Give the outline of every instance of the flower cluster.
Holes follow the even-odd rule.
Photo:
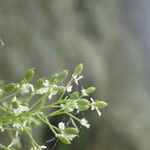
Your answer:
[[[34,126],[40,126],[42,122],[47,125],[52,132],[54,133],[55,137],[59,139],[62,143],[67,144],[71,144],[74,138],[79,137],[79,125],[89,129],[90,125],[86,119],[87,118],[77,118],[76,114],[90,109],[92,110],[96,110],[99,116],[101,116],[100,109],[107,107],[107,103],[103,101],[95,100],[89,96],[97,89],[94,87],[83,88],[77,91],[73,91],[73,87],[78,85],[80,80],[84,77],[81,75],[83,68],[83,64],[79,64],[75,69],[70,80],[69,80],[64,87],[64,80],[66,80],[68,76],[68,70],[65,70],[59,73],[54,74],[50,79],[41,78],[33,83],[31,81],[34,75],[34,68],[28,69],[20,83],[16,83],[4,84],[4,82],[0,81],[0,115],[1,113],[0,122],[0,132],[8,131],[11,136],[11,141],[8,145],[4,145],[0,143],[0,149],[14,150],[15,149],[22,149],[21,145],[20,135],[25,132],[31,140],[31,150],[39,150],[46,149],[48,146],[38,144],[33,137],[32,130]],[[59,122],[58,126],[54,126],[49,120],[49,119],[60,115],[64,115],[68,116],[68,121],[70,120],[71,124],[67,125],[67,124],[63,122]],[[43,111],[47,109],[49,111]]]

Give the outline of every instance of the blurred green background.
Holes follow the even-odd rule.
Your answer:
[[[22,76],[25,70],[31,67],[35,67],[37,72],[36,78],[43,76],[47,77],[52,74],[66,68],[71,70],[77,65],[82,62],[84,65],[84,74],[83,85],[86,87],[90,85],[96,86],[97,91],[94,97],[107,101],[109,105],[100,119],[95,112],[84,114],[91,121],[91,127],[88,131],[83,129],[80,137],[75,140],[72,145],[63,145],[59,143],[46,143],[51,137],[48,127],[44,127],[36,131],[36,135],[40,141],[44,142],[44,144],[49,145],[49,149],[68,150],[74,150],[78,149],[87,150],[150,150],[150,116],[149,118],[150,110],[150,47],[150,1],[146,0],[56,0],[0,0],[0,37],[6,45],[0,47],[0,78],[8,82],[13,82],[19,80]]]

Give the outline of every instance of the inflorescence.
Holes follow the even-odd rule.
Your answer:
[[[65,70],[59,73],[55,74],[49,79],[40,78],[32,84],[31,81],[34,75],[34,68],[27,70],[23,78],[20,83],[12,83],[5,85],[2,81],[0,84],[0,132],[6,132],[11,133],[11,142],[7,145],[0,143],[0,149],[8,150],[12,150],[21,149],[20,135],[25,132],[31,140],[31,150],[40,150],[48,148],[44,145],[39,145],[35,140],[33,136],[32,130],[34,126],[40,126],[42,122],[47,125],[52,132],[54,133],[55,137],[65,144],[71,144],[72,140],[79,135],[79,130],[78,125],[83,126],[88,129],[90,125],[85,117],[81,118],[77,117],[78,113],[91,109],[96,111],[100,117],[101,115],[100,109],[107,107],[107,103],[103,101],[95,100],[89,96],[95,91],[96,87],[89,87],[86,89],[82,88],[82,90],[72,91],[74,86],[78,85],[79,80],[83,78],[81,74],[83,69],[83,64],[79,64],[75,69],[70,79],[65,86],[63,84],[68,75],[68,70]],[[71,123],[69,126],[63,122],[59,122],[57,126],[54,125],[48,120],[59,115],[63,115],[67,116]]]

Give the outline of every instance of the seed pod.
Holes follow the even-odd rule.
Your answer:
[[[79,130],[75,128],[71,127],[67,128],[66,128],[62,131],[66,134],[75,135],[79,133]]]
[[[74,76],[81,74],[83,69],[83,64],[82,63],[76,67],[74,71],[73,75],[76,75]]]
[[[41,78],[39,79],[35,82],[35,87],[36,89],[40,89],[43,85],[43,81],[44,83],[43,78]]]
[[[15,90],[16,88],[16,84],[15,83],[11,83],[7,85],[6,85],[4,89],[5,92],[9,93]]]
[[[49,80],[51,84],[54,83],[55,83],[59,80],[57,79],[58,73],[55,73],[55,74],[51,76],[50,80]]]
[[[96,89],[95,87],[90,87],[86,89],[86,93],[88,94],[92,94]]]
[[[61,134],[57,134],[57,136],[56,136],[62,143],[67,144],[71,144],[70,140],[63,135]]]
[[[101,108],[105,108],[108,104],[106,102],[102,101],[99,101],[97,100],[91,103],[91,105],[95,106],[93,107]]]
[[[59,93],[57,94],[61,94],[67,89],[65,87],[61,86],[56,86],[58,87],[54,87],[54,91],[57,91]]]
[[[32,69],[28,69],[25,74],[24,77],[25,81],[29,81],[33,78],[34,74],[34,72],[35,68],[30,68]]]
[[[59,80],[64,80],[68,75],[68,70],[63,70],[65,71],[60,72],[57,77],[58,80],[61,81]]]

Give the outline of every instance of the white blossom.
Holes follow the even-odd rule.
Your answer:
[[[59,122],[58,126],[60,130],[64,130],[65,128],[65,124],[63,122]]]
[[[50,88],[50,93],[48,97],[50,100],[52,97],[52,96],[57,94],[59,92],[53,89],[57,87],[57,85],[52,85],[54,86]]]
[[[32,84],[26,83],[22,85],[20,89],[20,91],[21,95],[25,95],[31,92],[34,92],[34,88]],[[18,84],[18,86],[19,86],[19,85]]]
[[[39,146],[39,148],[40,150],[45,149],[48,147],[44,145],[43,145]]]
[[[29,111],[29,108],[27,106],[19,105],[19,107],[15,109],[13,109],[14,113],[17,115],[18,115],[23,112]]]
[[[88,96],[86,89],[82,89],[81,91],[83,96]]]
[[[35,93],[38,94],[42,95],[48,92],[49,88],[50,87],[43,87],[37,90],[36,91]]]
[[[67,92],[71,92],[73,87],[72,86],[68,86],[67,88]]]
[[[80,120],[81,125],[85,126],[88,130],[90,126],[91,125],[87,123],[89,122],[84,118]]]
[[[83,76],[79,76],[77,79],[77,76],[73,76],[73,77],[75,81],[74,81],[76,85],[78,85],[78,81],[83,78]]]
[[[57,134],[63,136],[71,141],[74,139],[72,138],[74,138],[78,135],[74,134],[68,134],[64,132],[65,126],[66,125],[62,122],[61,121],[58,125],[59,129],[61,130],[61,134]],[[56,136],[57,136],[57,135],[56,134]]]
[[[43,83],[43,84],[45,87],[49,87],[49,85],[50,85],[48,80],[45,80]]]
[[[91,108],[91,110],[96,110],[98,114],[98,116],[101,116],[101,114],[100,110],[96,107],[92,105]],[[93,98],[90,98],[91,101],[94,102]]]

